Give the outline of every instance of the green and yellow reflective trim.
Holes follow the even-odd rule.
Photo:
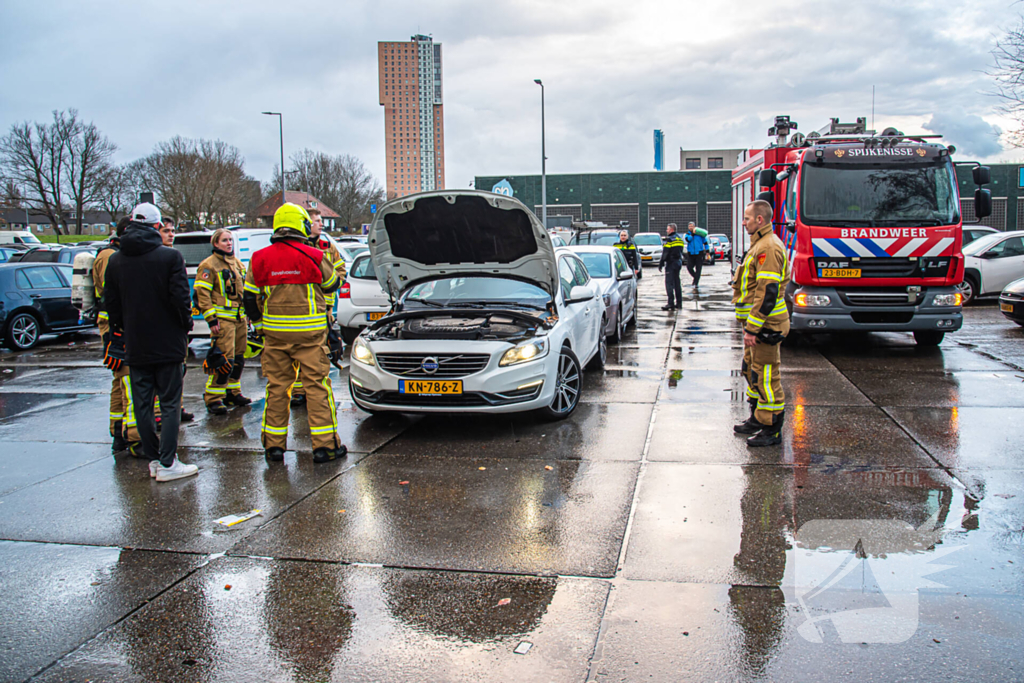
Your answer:
[[[762,271],[757,274],[756,279],[759,280],[768,280],[777,282],[781,282],[782,278],[782,274],[769,271]]]
[[[321,283],[321,287],[326,288],[332,287],[333,285],[337,283],[338,279],[337,273],[332,269],[330,276]]]
[[[121,378],[122,386],[126,400],[127,406],[123,425],[126,430],[137,425],[136,419],[133,406],[133,401],[130,377],[127,375]]]
[[[244,291],[249,292],[255,294],[259,294],[261,291],[260,287],[257,286],[249,281],[245,281],[243,287]]]
[[[109,316],[107,312],[106,311],[102,311],[98,313],[97,320],[100,321],[109,321]]]
[[[263,330],[268,331],[291,332],[315,331],[327,328],[327,319],[325,313],[318,313],[311,315],[277,315],[265,313],[260,322]]]
[[[207,282],[197,279],[194,283],[194,289],[205,289],[212,292],[213,290],[213,286]]]
[[[226,395],[226,386],[222,385],[218,385],[215,383],[216,375],[209,375],[206,382],[205,391],[211,395],[222,396]]]

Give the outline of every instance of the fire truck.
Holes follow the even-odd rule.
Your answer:
[[[825,128],[803,136],[788,116],[778,116],[768,134],[776,140],[765,149],[746,152],[732,175],[734,267],[738,266],[751,243],[741,221],[745,204],[757,198],[773,204],[773,228],[788,250],[791,281],[785,296],[791,312],[791,329],[803,333],[862,331],[909,331],[919,345],[936,345],[962,325],[962,297],[958,288],[964,277],[961,207],[955,166],[951,157],[956,148],[936,142],[940,135],[905,135],[890,127],[878,134],[867,128],[865,117],[848,124],[833,118]],[[973,166],[974,214],[979,219],[991,214],[991,193],[982,186],[990,182],[990,169],[971,161],[963,164]]]

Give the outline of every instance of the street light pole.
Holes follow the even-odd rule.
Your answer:
[[[280,161],[281,165],[280,169],[282,188],[282,206],[285,202],[286,194],[284,157],[283,138],[283,117],[282,113],[265,111],[261,114],[275,116],[279,117],[280,149]]]
[[[542,197],[542,223],[547,230],[547,214],[546,191],[546,151],[545,128],[544,85],[540,78],[533,81],[541,87],[542,141],[542,185],[541,189]]]

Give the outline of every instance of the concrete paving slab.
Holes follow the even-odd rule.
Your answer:
[[[8,494],[1,499],[0,537],[14,540],[41,541],[205,553],[223,551],[352,464],[358,456],[315,466],[308,454],[301,457],[289,452],[284,463],[269,468],[261,452],[224,449],[182,450],[182,460],[200,465],[199,475],[173,482],[159,483],[149,477],[147,461],[126,457],[103,459]],[[213,523],[217,518],[261,508],[263,516],[225,530]]]
[[[15,377],[0,384],[0,391],[7,393],[20,392],[35,393],[85,394],[109,393],[111,382],[111,372],[97,362],[96,367],[76,367],[72,371],[62,368],[34,368],[28,371],[15,370]]]
[[[427,572],[224,557],[208,565],[156,602],[110,630],[46,672],[41,681],[103,680],[154,683],[165,681],[407,681],[412,680],[453,681],[512,680],[526,682],[584,680],[609,585],[602,581]],[[523,641],[532,645],[524,656],[513,652]]]
[[[537,461],[531,460],[412,457],[373,455],[298,505],[237,548],[235,553],[282,558],[361,562],[419,568],[611,577],[614,573],[627,518],[638,464],[621,462]]]
[[[644,403],[653,404],[657,398],[661,373],[660,369],[654,370],[592,370],[583,372],[583,377],[581,403]]]
[[[907,408],[894,407],[885,409],[905,429],[945,466],[953,469],[1008,468],[1024,467],[1024,408],[960,407],[941,407]]]
[[[961,371],[944,373],[906,373],[847,371],[846,376],[875,403],[882,406],[931,406],[938,407],[969,406],[1024,407],[1024,385],[1009,368],[994,372]]]
[[[383,454],[449,457],[489,457],[552,460],[625,460],[638,461],[642,456],[652,410],[651,404],[580,404],[571,419],[557,422],[547,422],[531,415],[429,415],[380,449]]]
[[[71,470],[86,464],[111,457],[110,447],[105,445],[77,444],[41,442],[12,442],[4,444],[0,452],[0,496]]]
[[[606,367],[610,369],[629,369],[660,370],[664,363],[667,351],[665,347],[657,348],[640,348],[626,341],[622,343],[609,345],[607,354]]]
[[[805,614],[778,589],[735,585],[702,585],[630,581],[616,587],[611,596],[608,613],[588,680],[596,683],[653,680],[748,681],[753,680],[796,681],[847,680],[872,681],[911,681],[934,677],[944,680],[1010,680],[1019,678],[1024,666],[1024,653],[1019,646],[1023,601],[1018,596],[967,600],[962,597],[920,593],[919,608],[911,612],[917,623],[906,640],[896,643],[841,642],[831,621],[820,622],[825,642],[808,642],[798,629],[807,622]],[[853,590],[835,591],[833,614],[862,606],[864,594]],[[826,617],[830,614],[816,611],[813,617]]]
[[[119,620],[197,567],[204,560],[199,556],[53,544],[0,541],[0,585],[4,586],[0,607],[0,680],[23,681]]]
[[[6,427],[15,423],[11,418],[35,412],[44,412],[52,424],[52,414],[46,411],[65,409],[73,403],[88,401],[93,395],[36,393],[0,393],[0,435]]]
[[[841,371],[901,373],[928,371],[937,372],[972,371],[986,371],[999,372],[1008,370],[1003,364],[960,345],[944,344],[939,347],[899,346],[876,346],[850,347],[837,344],[820,348],[821,353]]]
[[[746,404],[746,383],[737,367],[733,369],[707,370],[669,370],[660,398],[665,403],[692,403],[725,402]],[[852,383],[836,370],[792,371],[783,366],[782,380],[787,405],[867,406],[872,404]]]
[[[953,482],[942,470],[827,466],[808,467],[691,465],[650,462],[643,478],[622,575],[631,579],[778,586],[782,584],[793,530],[812,520],[891,520],[918,528],[933,516],[935,499],[952,495]],[[946,515],[951,516],[947,500]]]

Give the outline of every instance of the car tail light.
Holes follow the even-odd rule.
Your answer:
[[[347,281],[338,289],[338,297],[341,298],[347,299],[351,298],[350,285]]]

